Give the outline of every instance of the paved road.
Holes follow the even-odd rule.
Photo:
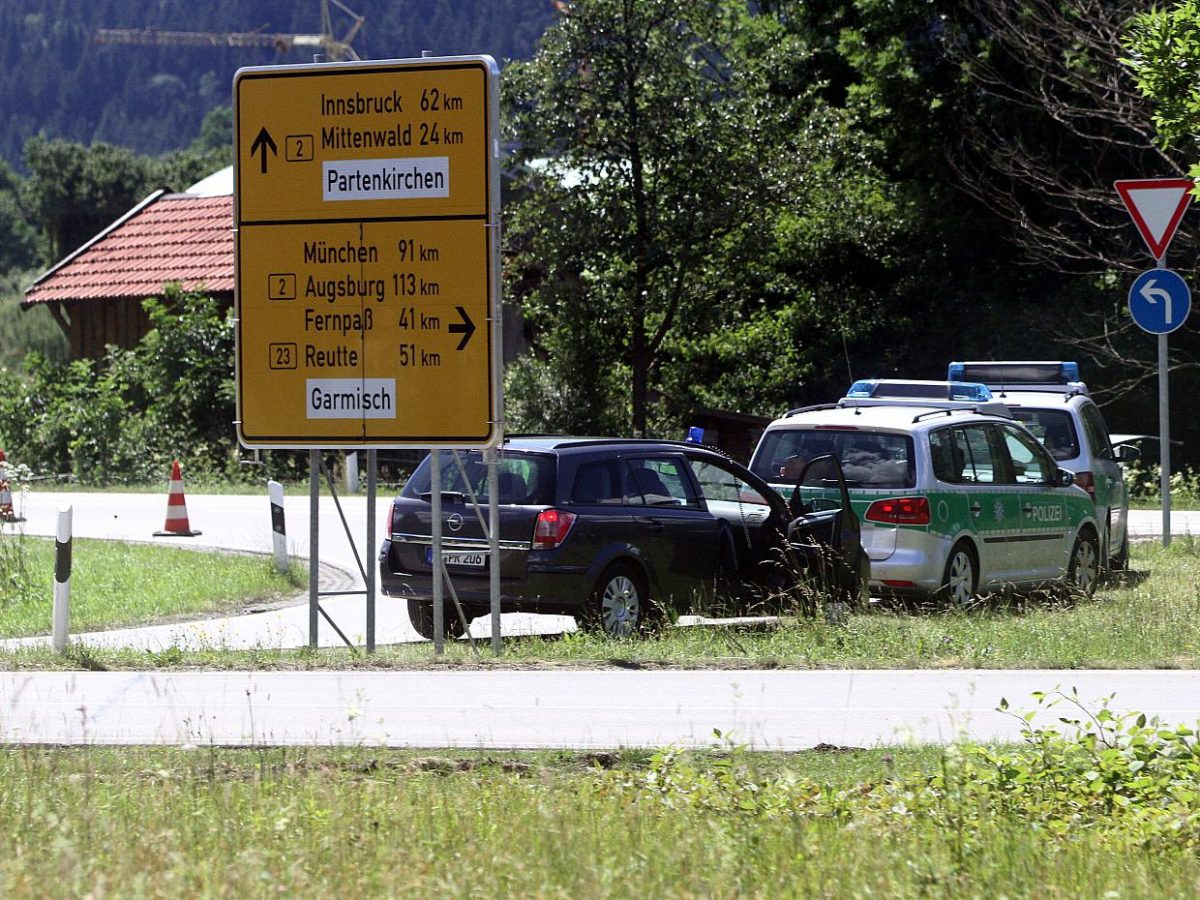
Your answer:
[[[196,537],[153,537],[165,524],[167,506],[165,489],[163,495],[34,491],[18,497],[18,508],[27,521],[17,526],[29,535],[55,535],[59,508],[71,506],[75,537],[154,542],[203,549],[226,549],[273,553],[270,507],[265,491],[259,496],[184,494],[190,526],[202,533]],[[309,644],[309,617],[306,594],[289,607],[201,622],[73,635],[72,639],[96,647],[127,646],[159,650],[169,647],[290,648]],[[322,496],[318,521],[323,590],[362,591],[358,595],[322,598],[321,605],[346,636],[358,646],[365,646],[366,610],[365,584],[359,565],[376,565],[374,551],[366,549],[367,514],[364,496],[341,497],[341,513],[331,498]],[[406,603],[376,595],[376,645],[421,641],[409,622]],[[289,554],[309,557],[309,496],[284,496]],[[504,634],[558,633],[575,627],[571,617],[503,616]],[[384,535],[391,496],[381,493],[376,508],[376,540]],[[321,647],[343,646],[342,638],[321,618],[317,639]],[[480,619],[471,627],[474,637],[488,637],[488,620]],[[21,641],[0,641],[0,647],[48,642],[48,636]],[[352,546],[342,522],[343,514],[355,539]]]
[[[0,742],[68,744],[399,746],[478,748],[610,748],[640,746],[711,746],[715,727],[734,741],[757,749],[798,750],[822,743],[863,747],[948,742],[963,736],[976,740],[1020,740],[1018,722],[995,711],[1003,697],[1017,712],[1035,709],[1032,691],[1078,688],[1080,698],[1096,710],[1101,698],[1116,693],[1112,709],[1156,714],[1171,725],[1200,721],[1200,672],[994,671],[602,671],[350,672],[0,673]],[[1057,712],[1041,714],[1034,722],[1055,726]]]

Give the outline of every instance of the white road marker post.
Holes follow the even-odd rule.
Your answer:
[[[56,537],[56,553],[52,637],[54,650],[60,654],[66,650],[69,628],[69,607],[71,564],[73,507],[59,508]]]
[[[271,479],[268,483],[268,492],[270,504],[274,555],[276,567],[279,572],[286,574],[289,568],[285,519],[284,512],[284,494],[282,484]]]

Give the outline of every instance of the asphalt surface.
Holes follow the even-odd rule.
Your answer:
[[[60,508],[71,507],[75,537],[159,543],[192,548],[273,553],[273,535],[268,495],[192,495],[185,490],[185,508],[191,528],[201,533],[193,537],[155,537],[166,523],[167,494],[100,493],[33,491],[16,497],[16,508],[26,521],[4,528],[18,528],[30,535],[54,536]],[[202,621],[70,635],[72,640],[94,647],[133,647],[151,650],[220,648],[233,649],[302,647],[310,644],[308,591],[297,594],[290,604]],[[375,550],[366,548],[367,504],[362,495],[334,499],[321,497],[318,525],[321,592],[350,591],[351,595],[321,597],[321,608],[352,643],[366,646],[366,599],[363,566],[376,566]],[[406,603],[376,593],[376,645],[423,641],[410,626]],[[307,494],[284,495],[288,553],[306,570],[310,544],[310,501]],[[515,615],[501,617],[504,635],[556,633],[575,628],[571,617]],[[384,536],[391,495],[379,493],[375,513],[377,542]],[[318,647],[345,646],[342,637],[319,616]],[[0,642],[0,648],[49,643],[50,635]],[[472,626],[473,637],[489,638],[489,621],[479,618]]]
[[[536,748],[703,747],[718,744],[714,728],[726,739],[755,749],[798,750],[822,745],[865,747],[952,742],[957,739],[1017,741],[1023,722],[996,709],[1004,699],[1018,713],[1036,709],[1033,691],[1078,690],[1079,699],[1095,712],[1111,694],[1113,712],[1138,710],[1172,724],[1200,722],[1200,673],[1173,671],[612,671],[490,671],[418,672],[30,672],[0,673],[0,743],[96,744],[380,746],[477,748]],[[1059,728],[1057,709],[1036,716],[1033,724]]]

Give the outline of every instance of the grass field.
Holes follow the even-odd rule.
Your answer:
[[[270,559],[259,555],[201,552],[183,548],[81,539],[72,541],[71,628],[74,632],[223,613],[251,604],[295,595],[303,590],[307,575],[279,575]],[[0,638],[48,633],[51,627],[55,548],[54,540],[7,533],[0,540]]]
[[[1193,739],[1172,730],[1126,720],[1092,732],[1091,742],[1031,730],[1028,746],[752,754],[716,739],[712,752],[464,753],[429,755],[379,749],[58,748],[12,747],[0,754],[0,826],[7,840],[0,862],[0,893],[11,900],[64,897],[628,897],[1183,897],[1200,892],[1200,815]]]
[[[219,668],[411,668],[479,666],[677,667],[1008,668],[1193,668],[1200,666],[1200,541],[1180,537],[1168,551],[1150,543],[1134,547],[1132,574],[1120,583],[1103,587],[1093,599],[1069,602],[1047,598],[990,602],[969,611],[878,609],[836,625],[822,620],[794,619],[775,629],[756,631],[703,628],[667,628],[656,634],[618,641],[583,632],[549,637],[506,638],[502,658],[492,657],[486,639],[473,648],[464,641],[449,642],[445,658],[434,658],[429,642],[382,647],[371,658],[348,650],[175,651],[150,656],[141,651],[87,651],[87,663],[116,669],[179,665]],[[7,667],[77,667],[81,659],[34,650],[6,655]],[[166,615],[175,612],[173,577],[143,614]],[[403,602],[380,597],[379,603]],[[7,627],[0,608],[0,628]]]

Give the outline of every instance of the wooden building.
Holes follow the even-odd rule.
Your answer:
[[[25,292],[22,309],[45,304],[69,339],[71,358],[103,358],[107,344],[131,350],[151,327],[140,303],[147,297],[162,297],[166,284],[177,283],[186,290],[200,290],[214,297],[224,306],[232,306],[234,285],[233,195],[211,195],[157,191],[42,275]]]

